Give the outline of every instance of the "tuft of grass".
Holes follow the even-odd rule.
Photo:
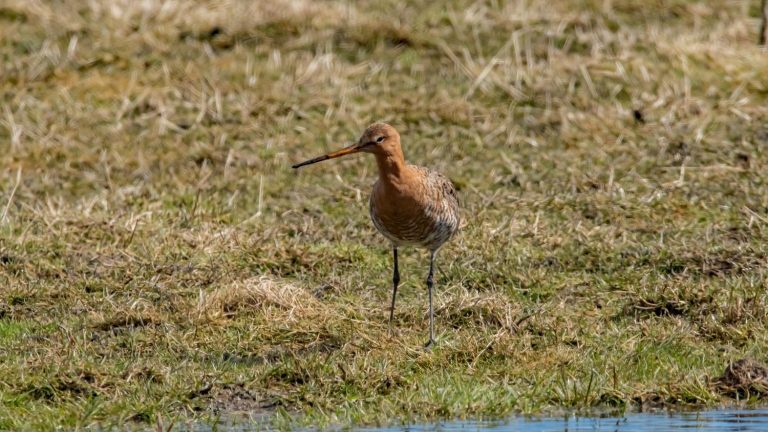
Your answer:
[[[713,406],[734,401],[713,379],[738,358],[768,359],[766,273],[768,226],[768,88],[764,79],[768,58],[754,43],[759,24],[746,1],[535,0],[516,2],[388,0],[384,2],[112,1],[5,2],[0,7],[0,312],[0,429],[111,428],[264,422],[278,426],[394,423],[440,418],[483,418],[571,409]],[[408,161],[443,171],[457,184],[464,210],[462,233],[439,253],[436,300],[437,347],[425,353],[427,256],[414,250],[401,253],[402,282],[392,335],[387,326],[391,273],[390,249],[368,221],[367,194],[376,177],[374,162],[361,157],[330,162],[296,173],[290,164],[346,144],[375,119],[389,121],[400,130]]]

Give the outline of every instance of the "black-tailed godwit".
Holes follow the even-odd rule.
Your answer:
[[[448,178],[437,172],[405,163],[398,132],[390,125],[383,123],[374,123],[367,128],[356,143],[340,150],[294,165],[295,168],[359,152],[372,153],[376,158],[379,174],[369,201],[371,218],[377,230],[392,243],[394,265],[393,278],[393,288],[389,322],[391,327],[394,313],[396,293],[400,279],[398,264],[398,247],[415,246],[430,250],[430,266],[426,282],[429,294],[429,339],[426,346],[431,347],[434,342],[434,323],[432,298],[434,265],[436,253],[458,230],[460,222],[459,204],[455,187]]]

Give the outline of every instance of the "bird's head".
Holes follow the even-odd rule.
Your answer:
[[[385,123],[377,122],[367,127],[358,141],[354,144],[344,148],[316,158],[314,158],[292,166],[294,169],[322,161],[339,157],[354,153],[363,152],[386,156],[390,154],[394,154],[400,151],[400,137],[395,128]]]
[[[395,128],[385,123],[375,123],[367,127],[359,139],[357,145],[360,151],[377,154],[383,154],[394,153],[400,146],[400,137]]]

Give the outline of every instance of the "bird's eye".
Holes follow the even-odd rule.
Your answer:
[[[386,136],[381,136],[376,139],[377,144],[378,143],[380,143],[384,141],[385,137]]]

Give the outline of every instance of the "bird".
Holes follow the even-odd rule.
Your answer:
[[[361,152],[374,154],[378,169],[378,178],[373,186],[369,201],[370,216],[374,226],[391,244],[393,260],[392,295],[389,319],[389,327],[391,331],[400,276],[398,264],[398,248],[415,247],[428,250],[430,255],[429,271],[426,281],[429,298],[429,339],[425,345],[427,349],[434,345],[434,314],[432,298],[434,285],[434,271],[436,255],[440,248],[458,232],[460,224],[460,206],[456,188],[449,178],[436,171],[406,163],[402,149],[400,135],[394,127],[386,123],[376,122],[367,127],[358,140],[353,144],[336,151],[293,165],[295,169],[319,162]]]

